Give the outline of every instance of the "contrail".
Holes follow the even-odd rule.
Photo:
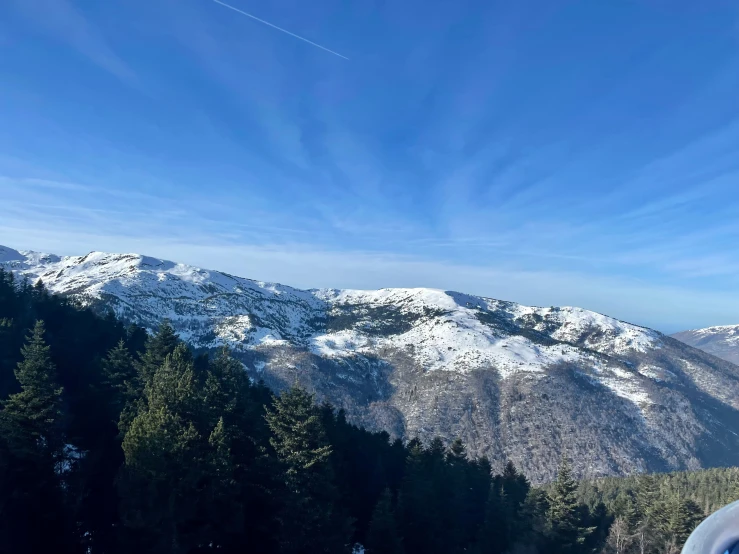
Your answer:
[[[280,31],[330,53],[344,59],[349,60],[349,58],[307,39],[259,18],[253,15],[219,0],[211,0],[214,2],[230,9]]]

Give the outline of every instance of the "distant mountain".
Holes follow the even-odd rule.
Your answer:
[[[735,364],[739,364],[739,325],[732,325],[728,326],[717,326],[701,329],[685,331],[670,335],[674,338],[694,347]]]
[[[111,310],[124,319],[152,329],[167,317],[185,340],[201,350],[230,345],[252,376],[279,390],[297,381],[345,410],[353,420],[402,438],[462,437],[473,455],[487,455],[498,469],[509,458],[537,483],[552,478],[563,453],[572,458],[577,475],[590,476],[739,464],[739,368],[660,333],[579,308],[541,308],[433,289],[305,290],[256,281],[135,254],[92,253],[75,258],[0,248],[0,266],[33,280],[41,279],[54,292],[69,295],[97,310]]]

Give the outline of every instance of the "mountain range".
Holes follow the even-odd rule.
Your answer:
[[[739,325],[731,325],[729,326],[716,326],[700,329],[685,331],[673,334],[671,336],[693,347],[698,348],[735,364],[739,364]]]
[[[327,289],[301,290],[135,254],[90,253],[84,256],[65,257],[0,247],[0,266],[35,282],[40,278],[49,289],[102,312],[111,310],[124,320],[153,330],[167,318],[184,340],[203,352],[227,345],[242,362],[248,374],[278,391],[296,382],[343,409],[351,420],[401,438],[462,438],[472,455],[487,455],[497,469],[510,459],[536,483],[551,479],[563,454],[571,458],[576,475],[583,477],[739,464],[739,367],[667,335],[577,307],[534,307],[455,292],[430,289],[384,289],[371,291]]]

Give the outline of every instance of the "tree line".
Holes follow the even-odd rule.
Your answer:
[[[567,460],[563,460],[555,483],[536,489],[511,463],[497,476],[486,458],[470,459],[461,441],[392,441],[386,432],[370,432],[348,422],[344,413],[296,386],[276,396],[261,383],[252,382],[242,366],[225,348],[214,355],[195,355],[166,322],[153,336],[108,316],[101,317],[45,290],[42,284],[32,285],[0,270],[0,552],[191,554],[210,552],[319,553],[350,553],[361,545],[367,554],[504,554],[625,552],[641,543],[642,552],[671,552],[704,513],[686,492],[675,502],[666,502],[661,481],[614,480],[579,484],[574,480]]]
[[[712,468],[704,470],[604,478],[592,481],[584,481],[579,484],[577,497],[579,501],[587,505],[604,504],[614,520],[611,526],[606,546],[607,551],[614,554],[649,553],[678,553],[687,538],[704,517],[729,503],[739,500],[739,468]]]

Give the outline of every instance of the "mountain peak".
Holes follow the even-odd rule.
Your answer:
[[[0,262],[4,262],[19,261],[24,259],[24,257],[19,251],[0,245]]]

